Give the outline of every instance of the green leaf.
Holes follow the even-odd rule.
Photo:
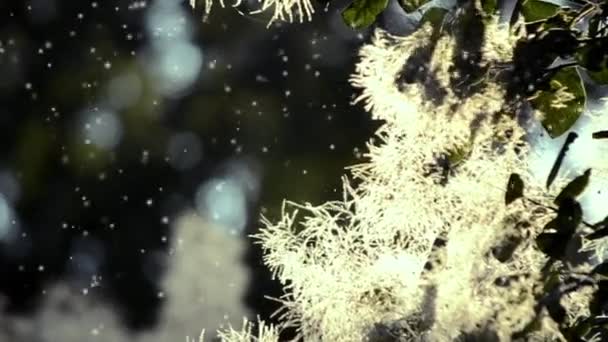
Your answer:
[[[539,0],[524,0],[521,7],[521,13],[524,17],[526,23],[539,21],[547,19],[557,14],[560,10],[560,6],[554,4]]]
[[[505,196],[505,202],[507,206],[517,199],[523,197],[524,183],[520,176],[516,173],[512,173],[509,178],[507,186],[507,190]]]
[[[561,259],[565,253],[568,241],[563,234],[553,233],[542,233],[537,236],[536,241],[537,247],[546,255],[555,259]]]
[[[526,28],[527,32],[536,32],[547,31],[551,29],[566,29],[570,27],[573,22],[577,19],[579,12],[571,9],[562,7],[555,14],[544,19],[526,23]]]
[[[548,293],[557,289],[558,289],[562,282],[559,275],[559,271],[554,270],[549,272],[544,281],[543,288],[543,293]]]
[[[533,98],[530,101],[534,108],[541,111],[544,115],[542,123],[545,129],[552,138],[559,137],[571,128],[583,112],[586,99],[586,95],[581,78],[575,67],[565,67],[557,72],[550,80],[550,90],[545,91],[541,91]]]
[[[498,1],[496,0],[481,0],[481,6],[484,13],[490,15],[497,14],[498,10]]]
[[[556,323],[561,324],[565,321],[566,317],[566,311],[565,309],[558,300],[549,302],[546,306],[545,306],[549,314],[549,315]]]
[[[551,228],[555,228],[559,233],[564,234],[571,235],[575,232],[577,227],[583,220],[583,210],[580,204],[576,200],[571,197],[566,197],[560,202],[559,207],[557,211],[557,216],[555,219],[555,225]]]
[[[379,14],[387,7],[388,0],[354,0],[342,13],[343,20],[346,24],[355,29],[362,29],[371,25]]]
[[[401,0],[400,3],[402,7],[405,11],[406,13],[410,13],[416,10],[421,6],[430,1],[431,0]]]
[[[585,68],[590,78],[596,83],[601,85],[608,84],[608,50],[605,45],[600,42],[593,43],[589,43],[577,50],[575,54],[576,61],[583,67]]]
[[[559,203],[558,213],[557,217],[546,225],[546,228],[551,228],[556,229],[558,233],[563,234],[570,235],[574,234],[575,230],[582,221],[582,209],[579,203],[574,199],[570,197],[566,197]]]
[[[422,16],[420,23],[421,24],[428,22],[434,27],[441,27],[442,24],[445,16],[448,12],[446,9],[438,7],[433,7],[428,9],[427,9]]]
[[[596,230],[592,233],[587,235],[586,238],[592,240],[600,239],[605,237],[608,236],[608,215],[604,220],[600,222],[593,225],[593,228]]]
[[[594,268],[591,273],[595,275],[599,275],[603,277],[608,278],[608,261],[606,261],[602,263],[594,267]]]
[[[567,245],[574,234],[578,226],[582,221],[582,210],[580,205],[577,201],[570,197],[566,197],[560,204],[557,217],[545,225],[544,230],[554,229],[557,232],[544,232],[538,235],[536,239],[537,247],[545,254],[555,259],[561,259],[565,254]]]
[[[593,316],[598,316],[603,315],[605,305],[608,304],[608,281],[604,280],[600,280],[597,285],[598,289],[595,291],[589,304],[589,308],[590,312]]]
[[[591,173],[591,169],[587,169],[584,174],[577,177],[568,184],[560,193],[555,199],[554,202],[555,204],[560,205],[566,197],[575,198],[581,194],[584,191],[588,184]]]
[[[589,18],[588,29],[588,34],[586,34],[590,37],[597,37],[600,25],[600,24],[603,20],[604,19],[600,17],[602,16],[593,16]]]
[[[607,139],[608,137],[608,131],[604,130],[606,131],[598,131],[593,133],[592,136],[593,139]]]
[[[569,341],[586,341],[581,338],[586,336],[591,330],[593,323],[591,318],[587,317],[583,318],[584,317],[579,317],[568,331],[569,335],[563,336]]]
[[[608,236],[608,228],[602,228],[586,236],[587,239],[594,240],[600,239],[605,237]]]

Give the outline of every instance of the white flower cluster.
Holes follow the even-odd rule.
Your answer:
[[[521,330],[534,315],[535,295],[539,289],[540,270],[547,258],[534,247],[534,238],[554,215],[548,208],[566,180],[558,177],[550,193],[529,173],[527,133],[518,123],[516,114],[505,106],[505,89],[491,79],[485,78],[480,90],[462,99],[450,86],[453,56],[456,52],[454,38],[445,35],[436,42],[428,67],[445,93],[441,102],[433,101],[422,84],[397,82],[405,60],[416,51],[430,44],[433,29],[428,24],[408,37],[395,37],[381,30],[376,31],[372,42],[360,50],[360,61],[350,82],[362,92],[357,99],[373,117],[384,121],[369,149],[366,163],[351,167],[351,177],[344,177],[344,200],[320,205],[285,203],[282,220],[275,223],[263,220],[265,227],[257,237],[266,251],[265,261],[285,287],[283,320],[286,326],[297,326],[304,341],[362,341],[377,333],[378,327],[397,321],[406,322],[403,329],[420,340],[447,341],[488,326],[502,340],[509,340],[511,334]],[[482,51],[484,64],[503,63],[511,57],[515,41],[507,30],[490,21],[486,30],[497,37],[486,36]],[[525,182],[525,197],[505,206],[507,181],[512,173],[518,173]],[[571,318],[585,314],[587,295],[570,297],[566,307]],[[537,335],[544,338],[557,338],[561,335],[551,320],[545,319]],[[503,259],[498,255],[511,241],[520,241],[511,256]]]
[[[259,9],[251,12],[248,14],[257,14],[271,10],[273,16],[269,19],[268,26],[277,21],[298,22],[310,21],[314,12],[314,8],[310,0],[259,0],[260,5]],[[205,14],[209,14],[212,8],[214,1],[212,0],[204,0],[204,8]],[[242,4],[242,0],[237,0],[230,6],[234,8],[238,7]],[[190,6],[195,9],[197,5],[197,0],[190,0]],[[224,0],[219,0],[220,6],[225,8],[225,4]]]

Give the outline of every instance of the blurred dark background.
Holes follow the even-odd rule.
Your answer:
[[[218,283],[203,263],[189,276],[173,282],[167,281],[176,262],[168,262],[176,248],[180,218],[190,212],[200,220],[191,230],[212,230],[244,246],[234,263],[244,263],[245,285],[237,299],[249,316],[267,319],[278,306],[263,295],[279,297],[282,291],[262,264],[260,248],[247,237],[258,230],[260,213],[276,220],[283,199],[316,203],[340,197],[340,180],[344,167],[361,161],[361,153],[377,125],[359,107],[350,105],[355,92],[348,84],[348,76],[354,69],[357,47],[368,38],[369,32],[353,32],[342,23],[339,12],[344,3],[315,4],[317,13],[311,23],[289,25],[278,23],[266,29],[266,16],[239,15],[235,9],[215,7],[205,20],[202,8],[192,10],[187,2],[172,0],[142,1],[81,1],[33,0],[0,2],[0,341],[57,341],[48,336],[41,314],[58,285],[67,288],[68,295],[56,315],[67,315],[81,298],[106,306],[127,335],[135,336],[162,326],[164,308],[177,296],[186,296],[180,301],[200,306],[202,315],[214,315],[218,309],[188,299],[183,291],[167,289],[168,283]],[[225,272],[233,272],[220,246],[209,249],[203,238],[199,247],[191,247],[192,253],[204,253]],[[59,337],[64,341],[81,341],[83,337],[61,336],[85,327],[59,318],[52,321],[54,330],[65,324]],[[169,340],[181,340],[200,325],[171,332]],[[98,332],[96,340],[119,341]],[[242,317],[230,317],[229,322],[239,327]],[[219,283],[218,296],[228,296]],[[195,323],[205,317],[188,317]],[[82,317],[93,313],[81,309]],[[243,10],[255,7],[245,2]]]

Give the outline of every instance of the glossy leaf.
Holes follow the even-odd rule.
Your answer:
[[[539,0],[524,0],[521,6],[521,13],[524,17],[526,22],[534,22],[547,19],[555,15],[559,12],[560,6],[554,4]]]
[[[388,0],[355,0],[342,12],[342,16],[345,23],[352,28],[357,29],[362,29],[368,27],[375,21],[377,16],[387,7]]]
[[[507,186],[507,190],[505,196],[505,202],[507,206],[517,199],[523,197],[524,183],[520,176],[516,173],[512,173],[509,178]]]
[[[535,97],[530,100],[533,107],[544,114],[544,118],[542,122],[544,128],[552,138],[559,137],[571,128],[583,112],[586,99],[586,95],[581,78],[575,67],[565,67],[557,72],[551,79],[549,84],[550,88],[545,91],[540,91]]]
[[[591,173],[591,169],[587,169],[584,174],[577,177],[568,184],[560,193],[555,199],[554,202],[555,204],[560,205],[566,197],[575,198],[578,196],[584,191],[588,184]]]

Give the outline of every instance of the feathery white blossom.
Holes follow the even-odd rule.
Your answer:
[[[529,171],[526,132],[517,122],[515,113],[504,113],[505,89],[490,79],[485,79],[482,90],[466,98],[458,98],[449,87],[450,69],[455,41],[445,36],[437,42],[429,65],[446,94],[441,104],[428,100],[422,84],[396,84],[406,58],[429,43],[432,31],[431,26],[424,26],[408,37],[397,37],[376,29],[372,43],[360,48],[361,59],[350,82],[362,91],[357,99],[372,116],[385,122],[376,133],[375,144],[368,144],[368,162],[350,168],[351,178],[344,178],[344,200],[317,205],[285,202],[281,221],[274,223],[263,219],[264,229],[257,236],[266,251],[265,261],[285,287],[283,319],[286,325],[296,325],[303,340],[360,341],[371,335],[379,324],[419,316],[418,321],[406,320],[407,330],[437,341],[450,340],[484,326],[491,326],[503,341],[523,328],[533,315],[540,269],[547,258],[532,245],[535,237],[553,215],[547,208],[566,179],[558,178],[550,194]],[[509,31],[492,22],[485,31],[503,39],[487,36],[482,50],[484,63],[500,63],[510,60],[515,40]],[[507,181],[511,173],[519,173],[526,184],[525,195],[536,203],[520,199],[506,207],[504,200]],[[519,239],[523,241],[509,260],[500,263],[492,252],[508,239]],[[466,157],[443,173],[436,170],[437,160],[457,150],[465,151]],[[588,294],[569,301],[568,312],[572,317],[583,315]],[[538,337],[558,338],[559,332],[550,320],[544,320]],[[439,237],[448,242],[442,254],[433,256],[433,243]],[[496,286],[496,280],[520,275],[506,287]],[[425,271],[425,263],[432,261],[432,271]]]
[[[272,17],[269,19],[268,26],[277,21],[282,21],[293,22],[297,21],[301,23],[305,21],[311,21],[314,10],[311,0],[257,0],[260,4],[260,8],[249,13],[250,14],[258,14],[270,10],[272,11]],[[214,4],[214,0],[205,0],[204,7],[205,14],[209,14]],[[237,0],[230,6],[235,8],[241,5],[242,0]],[[190,5],[192,8],[196,8],[196,0],[190,0]],[[224,0],[219,0],[220,7],[225,7],[225,3]]]

